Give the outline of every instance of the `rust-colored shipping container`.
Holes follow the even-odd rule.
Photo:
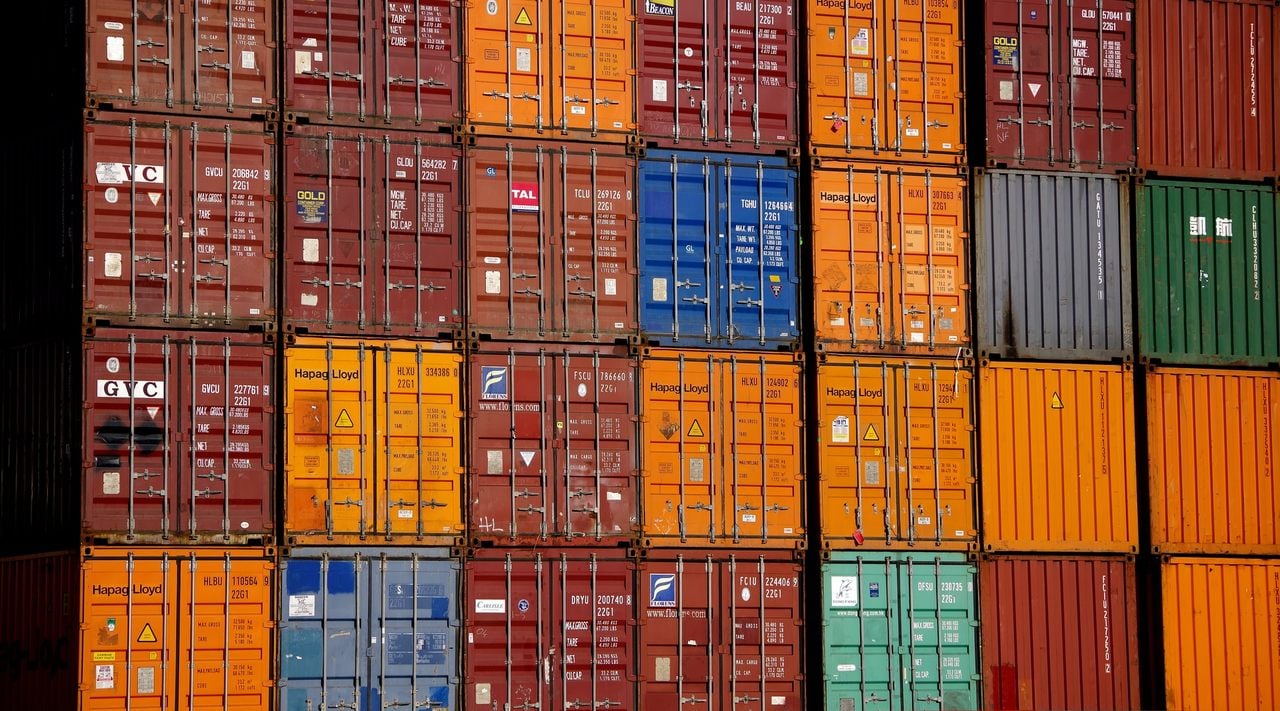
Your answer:
[[[1139,0],[1137,6],[1138,168],[1169,177],[1259,181],[1280,178],[1280,9],[1274,0]]]
[[[954,356],[972,345],[968,305],[968,180],[955,170],[914,167],[893,167],[841,161],[824,161],[813,173],[814,320],[819,350]]]
[[[810,151],[819,155],[876,161],[903,161],[916,163],[955,164],[964,163],[964,123],[963,0],[935,0],[903,3],[897,0],[865,0],[854,2],[807,0]]]
[[[633,91],[635,68],[633,32],[635,20],[631,3],[623,0],[580,0],[556,3],[549,0],[487,0],[469,6],[466,16],[466,122],[468,131],[499,136],[541,136],[627,143],[635,130]]]
[[[1134,168],[1137,129],[1135,111],[1134,0],[1101,0],[1094,2],[1054,2],[1050,0],[1001,0],[983,3],[985,40],[980,57],[985,70],[985,96],[970,107],[984,114],[986,166],[1021,169],[1126,172]]]
[[[622,711],[643,708],[636,703],[635,607],[633,597],[636,564],[621,551],[560,549],[473,550],[464,567],[465,595],[462,606],[466,648],[462,707],[470,709],[604,708]]]
[[[447,0],[380,1],[372,0],[286,0],[282,7],[283,40],[284,114],[285,121],[363,126],[392,126],[420,129],[446,129],[460,122],[461,62],[461,4]]]
[[[472,337],[511,340],[561,340],[629,343],[638,333],[637,315],[634,193],[635,163],[620,146],[534,141],[481,140],[467,151],[468,239],[468,290],[467,325]]]
[[[638,131],[645,142],[667,148],[745,152],[791,153],[798,149],[798,67],[797,18],[793,1],[761,3],[721,0],[708,4],[647,0],[636,4]]]
[[[799,355],[713,351],[649,349],[641,357],[643,533],[647,544],[661,547],[696,545],[770,547],[803,547],[805,539],[805,495],[802,368]]]
[[[1055,709],[1095,709],[1101,711],[1124,711],[1141,708],[1135,563],[1130,557],[1041,557],[989,556],[980,563],[981,630],[985,707],[994,711],[1047,711]]]
[[[462,535],[461,396],[463,380],[462,359],[449,342],[298,338],[285,347],[285,490],[285,534],[291,543],[325,545],[397,544],[414,545],[452,544]]]
[[[462,329],[462,240],[461,151],[447,135],[328,127],[297,127],[284,139],[284,288],[281,296],[284,326],[289,331],[378,336],[450,337]]]
[[[1133,372],[1130,365],[1102,365],[996,362],[981,363],[979,406],[981,425],[983,538],[987,551],[1137,553],[1138,533],[1138,504]]]
[[[275,317],[274,138],[259,124],[222,120],[111,114],[87,122],[84,135],[83,234],[74,247],[84,253],[82,309],[87,323],[126,326],[271,329]]]
[[[805,708],[805,639],[802,612],[804,596],[802,564],[790,552],[695,550],[652,550],[639,565],[638,584],[641,596],[637,605],[640,709],[681,709],[690,703],[710,711],[762,708],[798,711]]]
[[[1210,711],[1220,709],[1239,709],[1243,711],[1264,711],[1280,707],[1280,562],[1275,559],[1165,557],[1162,564],[1164,667],[1165,706],[1171,711]]]
[[[1154,552],[1195,554],[1280,555],[1280,417],[1280,374],[1258,371],[1191,369],[1150,367],[1147,374],[1147,427],[1151,512],[1151,543]]]
[[[468,357],[468,430],[470,458],[468,468],[469,533],[473,541],[512,545],[628,545],[639,535],[638,451],[639,447],[638,363],[625,346],[485,343]]]
[[[821,502],[821,538],[824,548],[915,549],[967,550],[975,545],[977,535],[973,443],[974,436],[972,376],[968,363],[949,360],[891,359],[828,354],[824,355],[817,368],[819,494]]]
[[[90,0],[69,4],[74,22],[84,24],[70,30],[84,34],[85,107],[173,114],[272,118],[276,108],[276,4],[257,0],[203,0],[188,2],[138,2],[134,0]]]
[[[79,664],[79,560],[77,551],[68,551],[0,559],[0,656],[0,680],[5,686],[6,703],[14,708],[59,710],[76,708]]]

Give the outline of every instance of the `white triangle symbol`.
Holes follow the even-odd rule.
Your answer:
[[[525,465],[525,466],[529,466],[536,452],[530,451],[521,451],[520,456]]]
[[[154,207],[158,204],[162,196],[162,194],[154,192],[149,192],[148,196]]]
[[[1033,97],[1036,97],[1042,85],[1038,83],[1027,83]]]
[[[159,411],[159,407],[153,406],[147,408],[147,411],[152,418],[155,418]]]

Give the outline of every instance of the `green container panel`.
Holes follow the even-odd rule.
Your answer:
[[[1137,200],[1140,355],[1147,360],[1175,364],[1264,366],[1280,362],[1280,299],[1276,282],[1280,273],[1280,252],[1277,248],[1277,226],[1280,209],[1275,186],[1157,180],[1140,181]]]
[[[888,711],[892,709],[979,709],[978,622],[977,569],[963,553],[833,552],[823,567],[824,686],[827,711]]]

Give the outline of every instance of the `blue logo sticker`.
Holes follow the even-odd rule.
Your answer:
[[[504,366],[481,366],[481,400],[509,400],[508,368]]]
[[[675,574],[650,573],[650,598],[649,603],[651,607],[676,607],[676,578]]]
[[[520,612],[527,612],[530,606],[528,599],[522,599],[517,602],[517,607]]]
[[[322,190],[296,190],[295,210],[300,221],[305,224],[326,224],[328,219],[328,197],[326,192]]]
[[[871,598],[878,598],[880,593],[879,584],[874,582],[869,584],[868,597]]]
[[[496,168],[492,167],[487,167],[485,173],[487,177],[495,177],[497,174]]]
[[[1033,9],[1030,12],[1030,19],[1034,20],[1038,19],[1038,11]]]

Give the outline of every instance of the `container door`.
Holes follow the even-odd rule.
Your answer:
[[[552,56],[552,76],[557,85],[550,93],[557,98],[553,109],[554,123],[561,131],[587,134],[594,138],[601,133],[625,133],[634,129],[634,107],[632,98],[634,14],[629,0],[572,0],[561,3],[548,3],[545,11],[559,14],[552,18],[552,35],[559,46]]]
[[[843,171],[814,171],[815,222],[813,246],[815,262],[815,327],[820,343],[845,346],[854,351],[884,351],[890,342],[892,255],[893,249],[889,227],[889,178],[878,168],[873,171],[857,170],[851,164]]]
[[[881,74],[887,70],[881,54],[879,33],[885,27],[881,0],[858,3],[839,3],[829,6],[816,0],[808,0],[810,34],[808,44],[811,77],[824,77],[823,83],[811,86],[810,135],[813,144],[829,146],[836,155],[859,149],[884,146],[886,126],[882,125],[881,105],[884,101]]]
[[[1061,33],[1060,17],[1055,17],[1051,0],[991,0],[986,7],[986,29],[990,55],[982,60],[989,65],[986,74],[987,156],[991,162],[1017,167],[1026,162],[1039,166],[1059,160],[1062,152],[1055,123],[1056,102],[1061,91],[1054,65],[1063,61],[1063,48],[1053,35]]]
[[[1085,3],[1064,5],[1067,26],[1060,56],[1070,58],[1070,72],[1060,72],[1065,78],[1062,103],[1065,116],[1059,122],[1066,139],[1065,156],[1072,166],[1081,165],[1092,167],[1131,163],[1135,156],[1134,144],[1133,105],[1135,101],[1135,80],[1130,56],[1133,52],[1133,1],[1129,0],[1103,0],[1093,7]]]
[[[947,355],[969,346],[968,309],[968,237],[966,217],[968,209],[966,181],[952,172],[937,172],[926,169],[922,175],[908,175],[900,170],[896,174],[893,218],[897,257],[897,297],[894,340],[905,350],[926,355]]]
[[[186,30],[190,33],[184,44],[186,55],[184,59],[192,75],[187,77],[193,109],[232,112],[239,108],[245,113],[264,114],[276,105],[275,69],[276,35],[274,23],[275,9],[271,5],[237,2],[230,0],[212,0],[184,5]]]
[[[705,156],[700,162],[680,160],[677,154],[667,154],[660,159],[641,161],[640,241],[644,279],[639,290],[644,312],[642,321],[645,337],[675,344],[708,345],[714,343],[719,317],[713,316],[720,275],[713,270],[712,262],[717,257],[719,235],[713,233],[720,221],[712,182],[716,173]]]
[[[711,97],[715,96],[710,55],[714,52],[712,37],[714,27],[702,3],[646,0],[642,7],[637,5],[638,77],[637,89],[640,130],[642,134],[696,145],[716,137],[716,130],[709,125]]]
[[[841,711],[850,708],[866,711],[888,711],[900,707],[903,664],[898,604],[901,596],[896,568],[889,554],[861,556],[829,563],[824,569],[824,663],[826,707],[827,711]]]
[[[890,543],[897,537],[899,501],[895,430],[898,422],[896,388],[896,369],[887,361],[868,359],[849,359],[845,361],[829,361],[819,367],[819,467],[821,472],[822,530],[824,539],[861,541],[865,538],[875,543]]]
[[[176,707],[184,709],[203,709],[229,711],[261,709],[269,705],[273,664],[271,649],[273,608],[275,603],[272,582],[274,565],[266,561],[198,556],[194,553],[180,560],[177,573],[178,583],[184,597],[179,633],[181,644],[177,661]]]
[[[548,584],[546,568],[552,564],[539,554],[533,559],[515,559],[509,552],[504,558],[469,561],[466,566],[467,618],[466,707],[496,711],[509,708],[554,708],[549,679],[543,680],[554,626],[550,610],[555,596]]]
[[[795,274],[792,270],[796,259],[795,172],[784,168],[769,167],[763,161],[753,164],[736,165],[729,163],[716,169],[715,186],[725,194],[717,196],[716,204],[721,207],[718,263],[724,265],[716,295],[718,302],[717,315],[728,322],[718,323],[715,335],[726,339],[728,347],[766,347],[774,344],[784,347],[796,341],[799,331]]]
[[[726,86],[717,94],[724,98],[722,119],[725,125],[718,131],[723,135],[726,149],[741,150],[747,145],[758,147],[763,143],[794,144],[796,137],[796,106],[795,53],[796,19],[791,0],[777,3],[748,3],[720,0],[716,5],[717,14],[723,13],[722,22],[712,23],[717,28],[723,25],[725,36],[716,39],[723,55],[716,67],[724,67]]]
[[[558,560],[548,560],[554,591],[552,615],[559,635],[551,640],[550,657],[545,667],[550,673],[553,702],[544,708],[585,709],[636,709],[633,634],[635,619],[633,603],[634,566],[627,560],[597,558],[593,553],[588,560],[570,559],[563,553]]]
[[[372,76],[363,47],[368,30],[368,0],[334,0],[321,7],[312,3],[290,3],[283,19],[288,24],[284,33],[285,52],[282,57],[284,64],[287,118],[303,118],[312,122],[333,122],[338,118],[364,120],[371,106],[366,79]]]
[[[722,646],[726,650],[721,675],[729,684],[722,690],[725,702],[718,706],[731,711],[778,707],[793,709],[803,708],[804,644],[800,630],[801,622],[800,565],[786,563],[766,562],[765,556],[731,555],[728,561],[720,563],[720,602],[728,604]]]
[[[977,570],[956,558],[944,559],[937,556],[914,555],[898,563],[900,643],[905,649],[907,657],[901,659],[904,684],[901,708],[922,709],[977,709],[980,680],[977,664],[977,596],[974,583]]]
[[[412,559],[389,559],[385,556],[370,562],[372,605],[370,630],[381,630],[370,649],[372,666],[368,681],[368,708],[457,709],[456,688],[460,672],[457,654],[459,646],[458,611],[458,565],[445,560],[422,560],[415,555]]]
[[[151,111],[172,111],[182,99],[181,21],[178,17],[178,1],[169,0],[142,8],[133,0],[108,0],[86,4],[86,25],[90,28],[106,30],[85,32],[88,95],[90,108],[100,103],[121,110],[135,108]]]
[[[377,113],[385,124],[408,124],[415,126],[457,122],[461,118],[459,105],[461,90],[460,63],[454,58],[461,55],[460,11],[448,0],[415,0],[415,2],[389,2],[375,3],[374,11],[380,31],[377,63],[380,95],[376,99]]]
[[[897,417],[895,437],[899,472],[905,475],[898,483],[902,490],[896,532],[910,544],[931,544],[936,547],[966,548],[976,537],[975,467],[973,457],[973,409],[972,376],[965,367],[950,363],[941,366],[936,362],[908,363],[902,365],[899,377],[895,379]]]
[[[468,62],[467,117],[470,122],[502,127],[509,131],[518,128],[540,131],[553,127],[548,119],[553,98],[549,84],[556,75],[551,65],[552,46],[547,28],[548,6],[541,0],[495,0],[496,4],[488,4],[484,12],[476,11],[466,13],[468,54],[474,60]]]
[[[283,711],[312,711],[321,708],[363,709],[364,688],[369,686],[365,642],[369,635],[368,602],[369,593],[368,562],[357,555],[352,561],[327,557],[311,559],[292,557],[282,563],[283,586],[280,634],[280,698]]]
[[[675,359],[644,360],[644,423],[646,456],[644,518],[644,535],[687,543],[691,538],[713,542],[725,534],[722,482],[723,474],[718,470],[723,412],[718,411],[720,392],[711,392],[720,375],[713,357],[687,359],[681,352]]]
[[[628,356],[602,357],[599,353],[579,356],[565,354],[558,370],[560,412],[556,421],[564,423],[557,473],[564,472],[558,495],[556,529],[562,530],[567,540],[586,539],[599,543],[634,536],[637,530],[638,504],[638,406],[636,400],[636,361]]]
[[[962,66],[963,46],[961,2],[905,3],[894,0],[877,0],[883,13],[876,28],[884,32],[885,83],[882,107],[883,145],[897,157],[915,161],[951,163],[959,162],[964,146]]]
[[[638,581],[645,604],[638,606],[643,626],[639,673],[643,681],[639,707],[643,709],[718,709],[717,691],[725,681],[717,655],[720,642],[723,609],[716,597],[718,590],[717,572],[709,556],[701,558],[679,554],[672,560],[652,560],[644,563]]]
[[[187,630],[181,620],[184,608],[178,590],[177,559],[158,555],[155,559],[89,559],[82,564],[84,592],[82,600],[80,708],[90,711],[125,708],[147,711],[168,708],[175,693],[173,675],[177,667],[187,662],[178,637]]]

